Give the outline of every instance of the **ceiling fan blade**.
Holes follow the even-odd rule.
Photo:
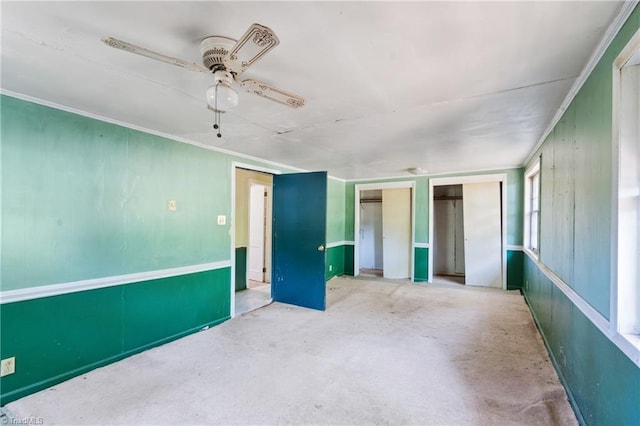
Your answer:
[[[226,57],[224,61],[227,69],[236,74],[240,74],[274,48],[279,44],[279,39],[271,29],[262,25],[254,23],[238,41]]]
[[[174,65],[193,71],[202,72],[209,72],[208,69],[201,65],[183,60],[178,58],[172,57],[155,52],[111,37],[105,37],[101,39],[108,46],[126,51]]]
[[[262,82],[251,79],[248,80],[238,81],[246,91],[266,98],[293,108],[299,108],[305,106],[305,99],[299,96],[274,87]]]

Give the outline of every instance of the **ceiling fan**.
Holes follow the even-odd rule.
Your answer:
[[[238,41],[224,36],[210,36],[203,39],[200,43],[203,65],[158,53],[139,46],[110,37],[105,37],[101,39],[108,46],[154,59],[181,67],[191,71],[210,73],[214,75],[215,81],[208,89],[206,93],[206,99],[210,109],[218,113],[228,111],[237,106],[239,100],[237,92],[232,87],[233,80],[248,92],[252,93],[293,108],[299,108],[305,105],[304,98],[262,82],[251,79],[241,80],[237,77],[279,44],[279,40],[273,31],[267,27],[254,22]]]

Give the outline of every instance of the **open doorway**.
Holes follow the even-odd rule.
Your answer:
[[[355,192],[355,228],[358,233],[354,247],[354,275],[379,276],[386,278],[401,279],[414,279],[414,260],[413,239],[414,231],[415,181],[406,182],[391,182],[376,184],[366,184],[356,185]]]
[[[360,244],[360,275],[382,277],[383,275],[383,247],[382,240],[383,236],[382,231],[382,190],[366,190],[361,192],[360,201],[360,228],[359,232]]]
[[[271,186],[261,181],[256,181],[252,179],[249,183],[248,241],[247,254],[248,275],[247,288],[256,288],[271,284]]]
[[[271,240],[272,232],[271,228],[273,175],[266,172],[236,167],[235,172],[234,238],[235,242],[235,259],[234,316],[257,309],[270,303],[272,299],[271,292]]]
[[[435,186],[433,191],[434,209],[434,277],[439,281],[461,284],[465,284],[464,234],[463,185],[445,185]]]

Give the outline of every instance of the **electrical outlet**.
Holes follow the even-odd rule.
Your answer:
[[[0,363],[0,377],[2,377],[15,373],[15,357],[9,357],[11,358],[3,359]]]
[[[329,270],[331,273],[332,269],[332,265],[329,265]]]
[[[170,200],[168,204],[168,207],[169,211],[176,211],[177,209],[177,202],[174,200]]]
[[[217,221],[218,225],[225,225],[226,223],[226,216],[224,215],[220,215],[217,217]]]

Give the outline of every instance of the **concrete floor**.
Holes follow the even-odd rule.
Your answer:
[[[112,364],[15,402],[6,407],[16,418],[41,417],[46,424],[393,424],[573,425],[577,422],[520,293],[443,284],[421,285],[378,279],[337,278],[327,284],[328,310],[322,312],[276,303],[235,318],[223,324]]]
[[[237,316],[249,312],[267,305],[272,302],[271,293],[271,286],[267,284],[265,285],[257,286],[236,292],[235,295],[235,315]]]

